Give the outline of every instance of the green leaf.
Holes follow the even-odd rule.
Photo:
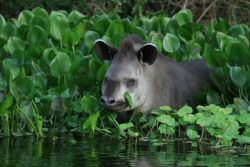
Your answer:
[[[5,26],[6,22],[3,16],[0,14],[0,32],[1,30],[4,26]]]
[[[200,137],[200,135],[198,135],[197,131],[190,129],[188,129],[187,132],[187,136],[192,140],[194,140]]]
[[[32,78],[34,85],[42,89],[43,88],[47,85],[47,79],[45,74],[41,72],[39,72],[34,74],[33,73]]]
[[[11,36],[15,36],[16,34],[17,29],[15,25],[13,23],[9,22],[7,22],[2,28],[0,31],[0,37],[6,40],[8,40]]]
[[[79,12],[75,10],[71,11],[71,13],[69,15],[68,19],[70,24],[76,25],[77,24],[84,19],[85,16]]]
[[[84,36],[84,41],[86,45],[89,49],[92,49],[94,44],[94,41],[98,39],[99,37],[99,36],[96,32],[92,31],[86,31],[85,35]]]
[[[160,106],[159,109],[163,110],[168,112],[174,110],[169,106]]]
[[[17,64],[18,63],[11,59],[6,58],[8,59],[4,59],[3,64],[3,65],[5,69],[10,71],[12,78],[13,79],[15,79],[19,74],[20,69]]]
[[[60,13],[53,12],[50,16],[50,21],[51,25],[50,26],[50,35],[54,38],[58,40],[62,40],[62,38],[65,32],[67,32],[69,29],[69,24],[68,24],[66,16],[64,14]]]
[[[246,36],[245,35],[245,31],[242,25],[241,24],[237,24],[232,26],[231,26],[229,30],[231,36],[236,37],[240,35]]]
[[[128,135],[132,137],[136,137],[135,138],[139,136],[139,133],[137,132],[131,131],[133,130],[128,129]]]
[[[229,140],[233,140],[231,139],[237,138],[237,136],[239,133],[239,129],[240,127],[238,122],[235,121],[231,123],[230,124],[225,131],[223,135],[224,139]]]
[[[0,103],[0,115],[4,114],[8,108],[10,108],[12,106],[14,98],[12,97],[14,96],[8,95],[7,95],[4,100],[4,101]]]
[[[178,116],[181,117],[186,116],[184,115],[189,114],[193,112],[192,108],[188,106],[183,106],[182,108],[177,111]]]
[[[95,59],[93,58],[91,58],[89,62],[89,69],[90,75],[97,77],[96,76],[100,66],[99,62]]]
[[[158,122],[168,125],[168,126],[175,127],[176,124],[175,119],[168,115],[160,115],[160,116],[156,118]]]
[[[175,15],[177,22],[179,25],[180,26],[182,26],[188,23],[192,23],[193,21],[193,15],[191,11],[192,10],[187,9],[183,9],[185,10],[182,10]]]
[[[132,127],[134,127],[134,124],[130,122],[128,123],[124,123],[119,125],[119,129],[120,131],[124,131]]]
[[[97,99],[95,99],[97,98],[91,95],[87,95],[89,96],[85,96],[81,99],[80,104],[83,109],[86,113],[91,113],[97,110],[98,110],[98,105],[99,103]]]
[[[100,112],[97,112],[93,114],[90,114],[88,118],[87,117],[87,121],[86,119],[82,126],[83,129],[88,129],[92,131],[90,132],[94,132],[97,125],[97,122],[99,118],[100,114]]]
[[[50,67],[50,71],[52,75],[53,76],[58,78],[64,76],[67,71],[68,73],[69,69],[70,71],[71,61],[69,57],[66,53],[61,52],[57,52],[56,55],[52,61],[51,60]]]
[[[32,27],[29,31],[27,35],[27,40],[32,44],[36,44],[38,43],[45,38],[47,37],[45,36],[47,36],[45,31],[43,30],[44,29],[36,25],[34,26],[32,26]]]
[[[23,10],[18,16],[18,22],[19,26],[24,25],[29,25],[30,21],[33,19],[34,15],[31,11],[25,10]]]
[[[114,37],[112,36],[116,33],[124,34],[125,32],[124,27],[121,21],[120,20],[116,20],[112,22],[111,23],[108,28],[105,34],[106,35],[110,37]]]
[[[109,64],[105,63],[104,62],[97,72],[96,77],[97,81],[102,81],[103,80],[107,70],[109,68]]]
[[[108,16],[104,14],[105,15],[100,15],[97,19],[95,23],[95,28],[98,32],[102,32],[103,35],[108,28],[111,22],[111,21]]]
[[[183,120],[186,122],[190,123],[194,123],[196,121],[196,117],[192,114],[187,114],[183,116]]]
[[[159,132],[162,134],[167,134],[167,128],[166,124],[161,124],[158,128]]]
[[[18,78],[15,82],[16,87],[18,92],[19,92],[20,95],[23,95],[29,98],[32,98],[34,94],[35,88],[35,87],[31,78],[32,77],[26,77],[28,76],[22,78]]]
[[[209,127],[211,125],[211,121],[212,121],[209,117],[205,117],[203,113],[197,113],[196,115],[197,119],[196,123],[202,127]]]
[[[240,88],[241,88],[246,84],[247,80],[245,74],[244,76],[244,72],[242,68],[238,66],[233,66],[235,67],[230,67],[230,77],[235,85]]]
[[[125,92],[124,94],[124,98],[127,103],[131,109],[132,107],[133,109],[133,103],[131,95],[130,96],[129,92]]]
[[[10,37],[8,40],[6,45],[4,45],[4,50],[9,53],[12,54],[17,50],[24,51],[25,47],[25,42],[19,38],[17,37]]]
[[[62,37],[62,42],[64,46],[69,46],[71,47],[77,44],[79,37],[78,39],[78,34],[75,33],[69,29],[64,33],[64,35]]]
[[[165,51],[166,49],[166,51],[171,53],[178,50],[180,46],[180,42],[179,40],[175,35],[167,33],[164,38],[163,41],[163,47]]]

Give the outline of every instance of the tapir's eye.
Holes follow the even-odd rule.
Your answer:
[[[127,82],[127,87],[132,87],[136,85],[136,80],[134,79],[129,79]]]

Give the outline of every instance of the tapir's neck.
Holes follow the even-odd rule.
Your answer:
[[[159,56],[153,64],[149,66],[145,67],[145,81],[146,87],[147,89],[145,90],[146,96],[145,102],[143,103],[139,109],[140,110],[146,113],[147,113],[152,109],[161,105],[164,105],[164,101],[162,95],[167,96],[169,92],[162,93],[162,91],[170,90],[165,87],[172,85],[168,82],[171,82],[171,77],[167,75],[172,75],[169,73],[171,73],[168,66],[169,63],[171,68],[171,64],[176,62],[173,62],[164,57],[160,56]],[[168,80],[163,78],[168,78],[166,77],[170,78]],[[165,89],[162,88],[164,87],[166,88]],[[161,82],[164,81],[166,82]]]

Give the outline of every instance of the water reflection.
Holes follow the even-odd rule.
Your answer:
[[[39,167],[64,167],[62,166],[69,167],[95,167],[99,166],[104,167],[116,166],[123,167],[140,167],[181,166],[209,166],[213,167],[220,166],[250,166],[250,153],[232,154],[215,154],[215,153],[203,148],[193,148],[188,144],[184,144],[180,142],[172,142],[163,147],[155,147],[146,142],[139,142],[139,144],[135,146],[132,142],[121,140],[97,137],[93,140],[86,138],[84,138],[77,142],[71,142],[70,137],[62,137],[52,143],[42,139],[37,140],[36,138],[30,137],[24,137],[22,138],[0,138],[0,167],[7,167],[11,166],[26,167],[32,166]]]

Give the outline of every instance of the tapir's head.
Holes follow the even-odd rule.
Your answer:
[[[131,95],[133,102],[133,109],[141,106],[145,102],[148,95],[147,90],[147,83],[146,79],[148,74],[147,73],[148,68],[154,63],[157,57],[157,49],[154,45],[150,43],[146,43],[137,37],[133,36],[129,36],[123,40],[119,49],[113,47],[102,40],[96,40],[94,47],[97,54],[102,60],[107,60],[111,63],[109,68],[105,76],[102,86],[102,96],[100,100],[103,105],[109,109],[120,112],[125,111],[131,110],[126,102],[124,97],[124,93],[127,92]]]

